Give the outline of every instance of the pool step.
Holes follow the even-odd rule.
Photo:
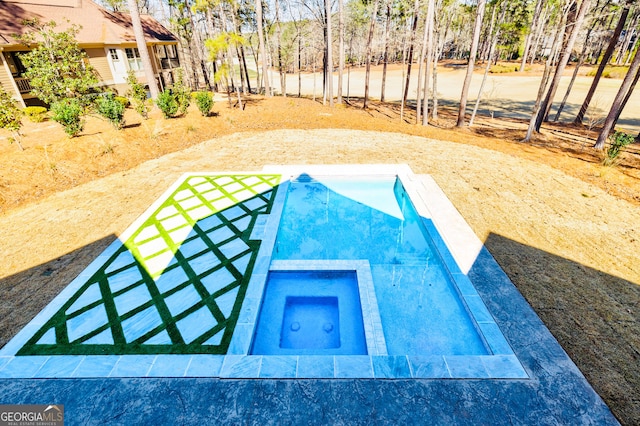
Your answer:
[[[422,254],[424,255],[411,254],[403,253],[399,253],[394,256],[392,263],[397,264],[407,265],[414,266],[423,266],[428,263],[428,255]]]

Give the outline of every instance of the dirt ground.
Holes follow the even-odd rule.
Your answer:
[[[141,121],[132,110],[127,112],[128,127],[118,132],[97,118],[89,118],[83,135],[69,140],[55,122],[25,123],[24,152],[0,139],[0,257],[0,347],[7,342],[185,171],[255,171],[268,164],[408,163],[415,173],[431,174],[574,361],[623,424],[640,424],[640,272],[640,150],[632,146],[617,167],[604,167],[585,130],[568,126],[546,126],[533,143],[522,144],[523,122],[482,119],[471,129],[452,129],[453,117],[443,110],[435,126],[424,127],[411,124],[411,112],[401,122],[397,105],[374,103],[364,112],[357,103],[331,108],[307,99],[254,97],[247,99],[245,110],[230,108],[226,100],[218,100],[212,117],[201,117],[193,107],[186,117],[164,120],[156,110],[148,121]]]

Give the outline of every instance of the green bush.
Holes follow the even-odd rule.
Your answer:
[[[69,137],[77,136],[84,129],[84,120],[82,120],[83,110],[82,106],[79,100],[75,98],[68,98],[55,102],[51,105],[52,117],[53,120],[61,124]]]
[[[10,140],[10,142],[15,141],[21,150],[23,150],[20,139],[21,139],[20,129],[22,125],[21,118],[23,113],[16,102],[9,93],[7,93],[0,85],[0,127],[9,130],[13,136]]]
[[[30,106],[23,109],[24,114],[28,117],[30,121],[36,123],[43,122],[46,118],[47,108],[40,106]]]
[[[115,100],[121,103],[125,109],[129,107],[131,103],[129,99],[126,97],[119,96],[115,96]]]
[[[196,103],[200,111],[203,116],[208,116],[214,103],[212,94],[207,91],[203,92],[197,92],[195,96]]]
[[[190,93],[188,90],[184,91],[185,90],[182,90],[175,92],[176,101],[177,101],[179,109],[180,114],[182,115],[186,114],[187,110],[190,105]]]
[[[635,142],[635,136],[619,131],[615,131],[612,135],[609,136],[610,144],[606,152],[606,156],[604,159],[603,164],[607,166],[611,166],[615,164],[619,154],[623,151],[625,147]]]
[[[184,83],[183,71],[180,67],[177,71],[177,77],[175,82],[172,87],[172,92],[174,95],[181,115],[185,114],[190,104],[191,98],[190,90]]]
[[[174,115],[178,112],[179,106],[175,96],[170,90],[165,90],[159,94],[156,100],[156,104],[162,112],[165,119],[167,119],[176,116]]]
[[[136,111],[140,114],[142,118],[146,120],[148,118],[147,97],[147,93],[144,85],[138,82],[137,78],[132,70],[129,70],[127,77],[127,82],[130,88],[125,95],[133,99],[134,107]]]
[[[108,93],[96,98],[95,104],[97,112],[106,119],[117,129],[121,129],[124,124],[124,112],[125,108],[124,104],[120,101],[112,93]]]
[[[519,70],[519,68],[520,67],[509,64],[505,65],[506,64],[495,64],[490,67],[490,72],[494,74],[499,73],[507,73],[514,72]]]

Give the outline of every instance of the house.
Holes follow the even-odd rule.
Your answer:
[[[20,43],[15,37],[30,30],[22,24],[25,20],[37,18],[42,23],[53,21],[57,24],[57,30],[64,31],[74,24],[82,27],[76,38],[79,45],[87,54],[89,62],[96,71],[101,85],[115,89],[119,93],[124,94],[128,88],[126,81],[128,71],[133,70],[141,83],[145,83],[146,79],[131,23],[129,14],[108,11],[90,0],[1,0],[0,8],[0,83],[5,90],[10,93],[24,106],[41,104],[40,100],[31,95],[29,81],[22,75],[26,71],[20,60],[20,54],[28,51],[28,47]],[[143,30],[153,66],[153,72],[161,88],[166,84],[172,84],[175,70],[180,66],[177,47],[178,39],[157,21],[148,15],[141,15]]]

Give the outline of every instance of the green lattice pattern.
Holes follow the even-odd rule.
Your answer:
[[[159,207],[24,346],[17,355],[54,354],[117,354],[172,353],[185,354],[202,353],[225,354],[228,348],[261,242],[249,239],[258,215],[270,212],[280,176],[276,175],[191,176]]]

